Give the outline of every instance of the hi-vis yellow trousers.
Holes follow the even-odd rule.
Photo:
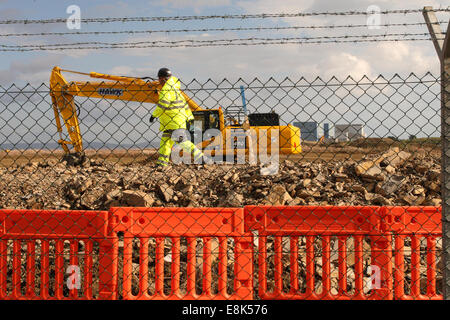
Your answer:
[[[182,137],[176,141],[172,139],[172,134],[174,130],[167,130],[163,132],[163,134],[160,143],[159,152],[159,156],[157,161],[157,165],[166,166],[170,163],[170,156],[172,148],[175,143],[179,144],[184,151],[193,154],[194,158],[194,163],[203,157],[203,153],[189,140],[183,141]]]

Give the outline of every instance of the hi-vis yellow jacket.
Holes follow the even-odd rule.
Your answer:
[[[166,82],[159,93],[159,100],[157,106],[152,115],[160,120],[160,126],[159,130],[162,131],[180,129],[186,129],[186,122],[194,119],[193,115],[186,101],[180,91],[180,80],[172,75]]]

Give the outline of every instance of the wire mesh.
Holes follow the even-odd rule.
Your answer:
[[[68,82],[60,86],[32,85],[0,87],[0,297],[83,298],[88,291],[87,298],[183,298],[191,291],[191,297],[247,298],[251,298],[352,299],[379,298],[402,299],[442,299],[442,227],[440,223],[441,189],[441,76],[427,73],[357,78],[347,77],[284,79],[193,80],[181,82],[183,108],[189,103],[193,118],[175,122],[184,130],[183,137],[161,127],[157,120],[149,122],[156,108],[173,111],[175,103],[164,105],[161,84],[140,79],[93,82]],[[65,271],[70,264],[82,269],[80,293],[68,293],[69,278],[77,280]],[[80,210],[110,212],[100,223],[94,223],[91,216],[79,216],[55,210]],[[198,209],[192,218],[179,219],[176,213],[186,207]],[[114,213],[118,207],[147,208],[152,212],[131,211],[123,216]],[[194,149],[181,146],[190,139],[203,155],[198,162]],[[54,210],[45,216],[25,214],[31,210]],[[225,208],[244,208],[241,215],[225,213]],[[162,150],[161,140],[173,140],[173,148]],[[82,244],[85,240],[96,245],[87,249]],[[169,165],[157,166],[162,156]],[[97,229],[104,230],[102,242]],[[53,289],[43,288],[47,280]],[[45,225],[53,231],[43,232]],[[173,208],[172,214],[163,210]],[[209,214],[207,208],[217,210]]]

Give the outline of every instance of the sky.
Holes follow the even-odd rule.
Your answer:
[[[0,87],[5,88],[21,88],[29,82],[34,88],[48,86],[51,70],[55,66],[70,70],[142,77],[146,76],[155,77],[159,68],[167,67],[186,84],[208,83],[214,87],[215,83],[234,84],[237,90],[208,96],[206,101],[210,106],[216,104],[231,105],[240,103],[239,84],[244,83],[249,89],[247,98],[251,111],[268,111],[272,108],[283,114],[281,122],[288,123],[299,120],[336,123],[367,122],[366,132],[370,135],[381,136],[397,135],[439,136],[439,85],[424,96],[410,96],[411,101],[402,101],[402,91],[381,109],[380,104],[363,106],[363,98],[354,107],[348,92],[343,92],[349,100],[344,109],[339,109],[339,93],[332,97],[336,102],[325,101],[329,110],[320,106],[324,99],[314,91],[310,93],[300,92],[307,101],[302,105],[287,101],[283,110],[283,99],[290,99],[286,91],[276,92],[252,90],[249,84],[268,83],[274,79],[278,84],[288,78],[295,82],[302,78],[312,82],[319,77],[325,82],[334,77],[342,81],[349,76],[356,81],[364,77],[374,79],[381,75],[387,79],[400,75],[404,80],[413,73],[420,78],[428,73],[439,76],[439,61],[431,41],[382,42],[331,44],[202,47],[198,48],[154,48],[13,52],[0,51]],[[363,15],[337,16],[321,16],[309,17],[254,19],[209,19],[205,20],[101,23],[81,23],[81,30],[69,30],[65,23],[53,24],[0,24],[0,35],[16,33],[67,32],[74,34],[59,36],[0,37],[0,44],[4,46],[19,45],[54,44],[92,41],[109,42],[164,41],[226,39],[256,37],[267,38],[320,36],[367,35],[393,33],[428,33],[426,26],[366,28],[304,29],[277,31],[245,31],[95,35],[75,35],[77,31],[105,31],[264,27],[283,27],[321,25],[366,25],[368,17]],[[81,18],[116,17],[144,17],[281,13],[351,11],[366,11],[369,6],[378,6],[381,11],[399,9],[420,9],[426,6],[448,8],[449,0],[344,0],[340,1],[320,0],[164,0],[97,1],[0,0],[0,20],[68,18],[67,8],[72,5],[80,6]],[[28,133],[27,143],[31,143],[38,134],[43,143],[54,140],[54,127],[48,129],[45,124],[54,126],[48,97],[23,97],[15,99],[2,95],[0,103],[10,109],[0,115],[0,143],[15,143]],[[135,107],[128,118],[124,117],[123,105],[119,101],[111,108],[99,108],[102,114],[110,113],[107,117],[97,118],[94,112],[86,114],[82,124],[86,139],[90,136],[92,141],[105,134],[104,129],[113,118],[116,122],[99,142],[128,140],[130,144],[136,141],[130,133],[136,130],[134,136],[146,141],[150,138],[143,134],[149,125],[136,129],[142,118],[150,112],[146,108]],[[424,21],[421,13],[380,15],[380,24],[405,23],[419,23]],[[33,116],[34,122],[26,126],[26,112],[21,116],[17,110],[29,101],[40,105],[32,112],[41,112]],[[7,112],[14,114],[17,125],[4,126],[8,121]],[[449,21],[450,13],[437,13],[438,21]],[[97,102],[85,101],[82,112],[91,104],[92,108],[103,105]],[[45,126],[45,136],[30,131],[28,127],[40,129]],[[66,75],[67,80],[90,80],[76,75]],[[408,116],[408,108],[417,109],[416,120]],[[157,124],[152,124],[153,137],[157,134]],[[124,130],[124,126],[135,121],[136,125]],[[124,138],[119,137],[118,128],[122,128]],[[445,32],[447,22],[441,25]],[[418,90],[430,91],[427,87]]]
[[[182,79],[207,79],[270,78],[332,76],[344,77],[350,74],[355,77],[415,73],[422,74],[428,71],[439,72],[439,63],[432,43],[428,41],[400,42],[346,44],[243,46],[184,48],[108,49],[101,50],[13,52],[1,52],[0,67],[0,85],[23,81],[34,83],[47,83],[51,69],[55,64],[67,69],[87,72],[91,71],[136,76],[154,76],[160,67],[167,66]],[[358,10],[365,12],[370,5],[377,5],[381,10],[404,9],[419,9],[426,5],[445,8],[449,5],[448,1],[438,0],[383,0],[379,1],[355,0],[334,1],[318,0],[161,0],[101,1],[0,0],[0,19],[44,19],[69,17],[65,10],[72,4],[80,7],[82,18],[103,17],[162,16],[230,14],[285,13]],[[367,28],[343,29],[237,32],[156,33],[152,34],[80,36],[0,37],[1,44],[20,45],[50,43],[65,43],[85,41],[117,42],[162,40],[231,38],[244,37],[289,37],[358,34],[373,34],[415,32],[420,33],[428,32],[425,26],[404,28],[393,27],[371,30]],[[346,16],[340,17],[319,16],[313,17],[236,20],[214,20],[175,22],[168,21],[132,23],[82,24],[80,31],[162,30],[169,29],[237,27],[256,26],[281,26],[351,24],[366,24],[367,16]],[[0,33],[41,32],[70,32],[64,23],[58,24],[0,25]],[[407,15],[381,15],[381,23],[423,22],[422,14],[418,13]],[[437,13],[439,20],[448,21],[450,15],[446,13]]]

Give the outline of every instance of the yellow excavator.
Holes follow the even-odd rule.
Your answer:
[[[67,154],[83,155],[84,153],[82,137],[74,97],[78,96],[94,98],[118,100],[157,104],[161,87],[158,81],[151,81],[140,78],[102,74],[94,72],[86,73],[62,69],[54,66],[50,79],[50,91],[57,129],[60,138],[58,142]],[[279,154],[296,154],[302,151],[300,140],[300,128],[291,125],[279,126],[279,117],[276,113],[266,114],[256,113],[248,115],[242,123],[231,117],[224,117],[224,113],[221,107],[214,109],[205,109],[201,107],[183,92],[182,93],[194,116],[194,126],[188,128],[195,143],[194,135],[201,130],[202,138],[204,132],[209,129],[219,130],[222,136],[220,147],[215,149],[224,156],[230,153],[236,154],[238,148],[243,148],[248,155],[249,145],[248,136],[241,141],[240,146],[235,145],[237,140],[236,132],[245,135],[245,131],[253,129],[256,134],[256,141],[250,142],[255,144],[258,153],[261,137],[267,139],[264,144],[270,154],[271,144],[271,129],[279,129]],[[69,82],[63,77],[62,72],[79,74],[102,80],[98,82]],[[204,150],[209,144],[213,145],[214,138],[205,139],[196,145]],[[63,131],[60,118],[64,121],[70,141],[63,139]],[[228,136],[234,136],[234,145],[225,142]],[[264,129],[264,135],[257,134]],[[231,119],[230,123],[225,123],[227,119]]]

